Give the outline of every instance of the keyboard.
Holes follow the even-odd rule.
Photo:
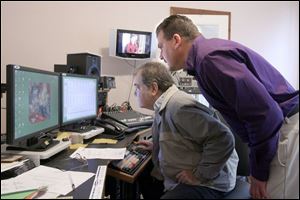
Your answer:
[[[110,167],[120,170],[128,174],[133,175],[137,170],[143,163],[146,160],[151,156],[151,152],[150,151],[139,148],[136,147],[138,147],[136,144],[132,143],[127,148],[124,159],[120,160],[115,160],[110,163]]]
[[[97,127],[96,126],[88,125],[86,126],[81,126],[77,128],[72,129],[71,131],[74,132],[83,133],[91,131],[96,129]]]
[[[61,131],[75,132],[80,133],[83,137],[83,139],[89,139],[99,134],[104,132],[104,128],[91,125],[85,125],[87,126],[82,126],[74,128],[75,127],[69,126],[68,126],[61,128]]]
[[[95,175],[95,176],[92,188],[90,194],[89,199],[102,199],[103,197],[103,192],[105,180],[107,168],[107,166],[98,166],[97,171]]]
[[[8,148],[5,150],[9,153],[14,153],[18,154],[31,155],[38,156],[40,160],[41,159],[47,159],[63,150],[68,148],[71,143],[69,142],[71,141],[63,141],[53,140],[53,144],[51,144],[51,147],[46,150],[42,151],[37,151],[19,150]],[[53,145],[55,146],[52,146]]]
[[[60,141],[58,140],[54,140],[50,139],[49,142],[49,144],[44,146],[36,146],[35,148],[31,147],[27,147],[15,146],[11,145],[13,146],[7,146],[7,150],[11,150],[28,151],[32,151],[43,152],[48,150],[54,147],[59,144],[60,144]]]
[[[103,112],[101,117],[114,119],[115,120],[125,125],[130,128],[132,127],[143,126],[151,126],[153,122],[153,117],[150,115],[143,114],[133,110],[127,110],[129,111],[121,112],[117,111],[107,112]]]
[[[97,135],[99,135],[99,134],[104,132],[104,128],[100,127],[96,127],[96,128],[91,130],[87,132],[82,132],[81,134],[83,137],[83,139],[89,139]]]

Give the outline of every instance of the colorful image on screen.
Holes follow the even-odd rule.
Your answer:
[[[29,120],[32,124],[44,121],[45,120],[49,119],[50,115],[50,85],[49,83],[35,82],[31,82],[29,85]]]
[[[140,35],[132,33],[123,33],[122,36],[122,53],[131,53],[140,54],[144,54],[150,51],[150,48],[146,49],[149,45],[147,46],[146,44],[147,40],[146,35]]]

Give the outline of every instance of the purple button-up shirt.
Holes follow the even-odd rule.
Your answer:
[[[261,181],[268,181],[270,164],[277,150],[278,134],[283,122],[284,117],[290,112],[295,105],[299,103],[299,92],[294,89],[275,68],[262,57],[252,50],[246,47],[232,41],[217,39],[206,39],[202,36],[198,36],[194,41],[186,62],[188,73],[195,76],[198,82],[200,90],[210,104],[212,106],[219,111],[237,135],[238,134],[246,144],[247,142],[250,149],[250,174]]]

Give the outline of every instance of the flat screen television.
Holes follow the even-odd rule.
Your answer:
[[[13,146],[31,150],[46,149],[53,141],[51,135],[49,136],[48,132],[58,128],[59,126],[59,74],[57,73],[45,71],[18,65],[7,65],[7,143]]]
[[[112,30],[111,34],[110,45],[110,55],[112,56],[116,56],[121,58],[136,59],[144,59],[153,57],[153,51],[152,32],[140,31],[133,30],[115,29],[117,30]]]
[[[62,128],[65,130],[69,129],[73,129],[74,126],[74,131],[76,131],[76,126],[80,126],[80,124],[88,120],[95,119],[97,116],[98,106],[97,89],[98,81],[97,77],[93,76],[74,74],[62,73],[61,76],[61,126],[72,125],[72,127]]]

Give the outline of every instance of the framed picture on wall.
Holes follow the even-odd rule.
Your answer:
[[[183,15],[191,19],[198,28],[205,38],[213,38],[230,39],[231,16],[231,12],[219,11],[209,10],[197,9],[185,8],[175,7],[171,7],[170,10],[170,15],[177,14]]]

